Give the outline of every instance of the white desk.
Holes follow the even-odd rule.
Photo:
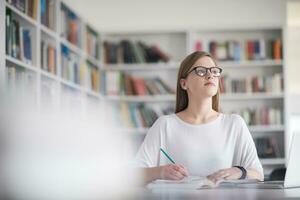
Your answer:
[[[295,198],[300,199],[300,188],[286,189],[282,190],[278,189],[247,189],[228,188],[224,189],[213,189],[191,190],[158,190],[150,191],[145,189],[140,191],[134,199],[139,200],[145,199],[146,200],[177,200],[182,199],[186,200],[207,199],[211,199],[215,200],[216,199],[229,200],[238,199],[242,200],[263,199],[288,199]]]

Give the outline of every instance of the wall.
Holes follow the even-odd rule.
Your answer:
[[[284,25],[285,21],[285,0],[208,0],[210,1],[198,0],[147,0],[64,0],[67,4],[81,14],[87,20],[91,21],[94,26],[101,30],[109,31],[124,30],[150,30],[155,29],[161,30],[166,29],[170,30],[172,29],[201,28],[214,27],[259,26]]]

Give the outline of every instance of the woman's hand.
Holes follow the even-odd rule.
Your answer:
[[[177,164],[166,164],[168,165],[160,166],[160,179],[173,180],[179,180],[183,179],[183,178],[188,176],[188,172],[186,168],[184,166]]]
[[[235,167],[231,167],[233,168],[228,168],[220,170],[206,177],[210,180],[216,183],[218,181],[224,179],[229,180],[238,179],[242,176],[242,172],[239,168]]]

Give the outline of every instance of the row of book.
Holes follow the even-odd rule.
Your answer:
[[[175,111],[173,107],[159,108],[152,107],[148,107],[144,104],[135,104],[121,103],[119,107],[117,107],[118,111],[122,117],[122,121],[126,127],[133,127],[138,128],[142,127],[146,128],[151,126],[158,116],[165,115],[172,113]],[[278,108],[262,107],[263,108],[251,109],[243,109],[238,112],[232,112],[239,114],[245,121],[248,126],[257,125],[283,125],[283,117],[282,110]],[[147,112],[144,114],[140,111]],[[147,119],[141,119],[145,117]],[[148,120],[151,123],[147,123]],[[147,114],[149,115],[147,118]],[[147,121],[145,122],[142,121]]]
[[[231,112],[233,113],[237,113],[242,116],[245,121],[247,125],[282,125],[283,123],[283,113],[282,109],[274,107],[262,106],[264,107],[260,107],[253,109],[248,108],[244,109],[241,109],[238,111]]]
[[[7,0],[7,4],[8,3],[13,6],[19,10],[32,18],[36,19],[37,12],[37,6],[38,0]]]
[[[268,136],[270,137],[263,137],[255,138],[254,141],[256,146],[257,152],[259,158],[279,158],[283,156],[282,154],[276,137],[272,137]]]
[[[71,51],[66,46],[62,45],[61,48],[61,77],[76,84],[80,84],[80,75],[79,71],[80,63],[80,59],[78,55]]]
[[[165,82],[165,81],[158,77],[149,78],[137,77],[124,73],[117,71],[111,71],[106,73],[106,76],[102,79],[104,79],[104,93],[108,95],[137,95],[141,96],[144,95],[148,95],[175,94],[175,90]]]
[[[283,74],[281,73],[275,73],[274,75],[270,76],[248,76],[244,78],[233,78],[225,75],[220,78],[220,92],[223,93],[251,93],[258,92],[275,93],[279,93],[283,91]]]
[[[122,123],[121,123],[124,127],[133,128],[147,128],[152,126],[159,116],[169,114],[175,111],[173,110],[175,109],[169,107],[162,109],[156,109],[149,106],[147,106],[143,104],[132,104],[120,103],[117,108],[118,109],[119,109],[120,114]]]
[[[141,41],[122,40],[123,41],[118,42],[104,41],[103,45],[104,47],[104,62],[112,64],[117,63],[153,63],[161,61],[164,62],[168,62],[170,59],[170,57],[156,45],[148,45],[145,43]]]
[[[24,27],[20,24],[18,20],[14,19],[12,15],[12,11],[8,8],[6,11],[6,54],[15,58],[23,61],[26,63],[31,64],[32,62],[32,35],[31,30],[28,29]]]
[[[53,74],[56,74],[56,51],[55,46],[50,43],[47,42],[42,40],[41,45],[41,68],[44,70],[49,72]]]
[[[14,100],[18,100],[22,99],[22,101],[30,101],[33,103],[35,102],[36,88],[36,77],[34,73],[29,71],[25,70],[21,67],[19,67],[12,63],[8,62],[6,63],[5,74],[6,72],[5,80],[6,88],[8,93],[6,94],[12,94],[12,96]]]
[[[98,36],[99,38],[98,33],[89,27],[87,27],[86,30],[86,48],[87,54],[94,58],[98,59],[99,57],[99,47],[98,43],[99,41]]]
[[[55,13],[55,0],[40,0],[40,7],[41,19],[40,19],[42,24],[53,30],[55,30],[55,22],[54,24],[55,18],[54,19]]]
[[[100,73],[98,68],[89,62],[88,61],[84,62],[81,61],[78,55],[77,55],[71,51],[66,46],[62,45],[61,48],[61,77],[66,80],[70,81],[83,87],[92,90],[96,92],[100,92]]]
[[[67,7],[66,7],[62,2],[60,11],[61,33],[61,37],[65,38],[66,39],[71,43],[75,45],[80,47],[82,43],[82,37],[80,37],[80,35],[82,28],[82,23],[75,13],[73,12]]]
[[[255,40],[247,40],[242,42],[237,40],[219,41],[203,41],[199,40],[195,42],[194,46],[195,50],[203,50],[211,53],[213,57],[219,60],[224,61],[230,60],[233,61],[250,60],[254,60],[273,59],[278,60],[282,59],[282,43],[280,39],[259,39]]]

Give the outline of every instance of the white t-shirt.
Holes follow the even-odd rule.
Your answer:
[[[184,165],[188,170],[191,175],[206,176],[224,168],[229,168],[236,165],[241,166],[247,169],[255,169],[263,174],[263,169],[259,160],[253,139],[244,121],[239,115],[233,114],[220,114],[215,120],[205,124],[195,125],[190,124],[180,119],[176,114],[172,114],[159,117],[149,130],[136,156],[136,160],[138,167],[154,167],[171,163],[160,150],[160,148],[166,151],[175,163]]]

